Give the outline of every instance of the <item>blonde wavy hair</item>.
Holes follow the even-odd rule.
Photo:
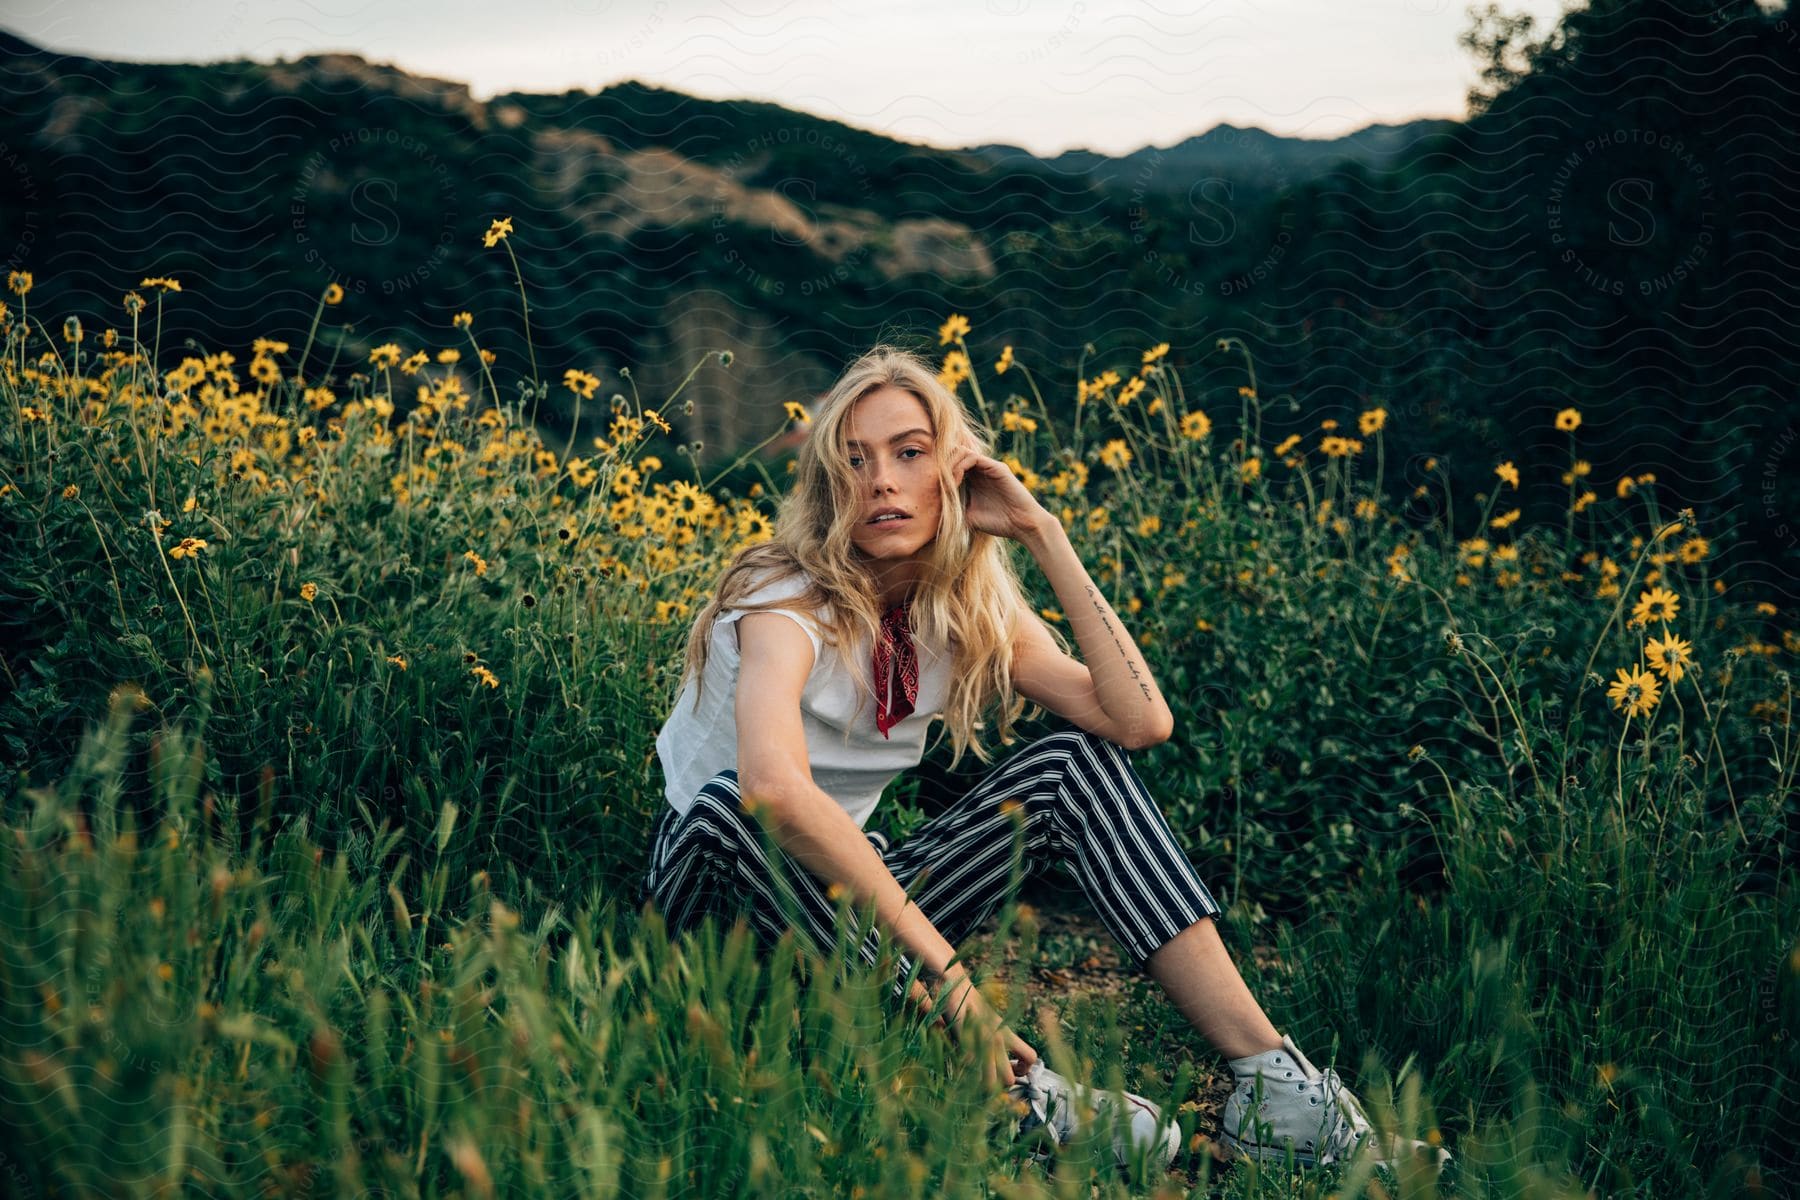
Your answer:
[[[928,412],[939,475],[941,517],[937,537],[925,547],[927,571],[911,597],[912,632],[930,646],[948,646],[952,657],[950,694],[942,715],[953,744],[952,769],[969,749],[984,763],[993,761],[976,734],[990,705],[998,708],[998,740],[1006,745],[1027,702],[1011,688],[1012,646],[1019,622],[1032,612],[1002,538],[973,530],[966,524],[962,496],[950,473],[959,448],[972,440],[983,454],[991,454],[992,440],[921,356],[909,350],[883,343],[854,360],[826,394],[798,451],[793,485],[781,499],[771,540],[741,549],[723,571],[712,598],[697,616],[687,643],[682,683],[693,677],[697,692],[702,685],[712,629],[720,613],[733,607],[753,612],[781,606],[802,608],[814,616],[821,637],[830,647],[873,646],[881,623],[880,597],[851,536],[863,510],[863,489],[849,464],[846,423],[856,402],[881,386],[897,387],[915,396]],[[810,583],[793,599],[741,605],[740,600],[756,587],[799,576]],[[875,697],[871,671],[852,671],[873,705]]]

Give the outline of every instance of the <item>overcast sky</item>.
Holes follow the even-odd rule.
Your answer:
[[[1467,0],[733,0],[718,4],[687,0],[310,0],[8,0],[5,29],[51,49],[113,59],[199,62],[248,57],[266,61],[343,50],[412,71],[467,82],[481,99],[509,90],[595,89],[631,77],[709,98],[761,98],[909,140],[951,147],[1006,141],[1045,155],[1080,146],[1112,154],[1175,142],[1224,121],[1307,137],[1332,137],[1374,122],[1463,115],[1476,64],[1456,40],[1468,24]],[[1565,0],[1502,0],[1502,8],[1554,23]]]

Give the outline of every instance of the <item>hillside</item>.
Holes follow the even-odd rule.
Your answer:
[[[974,321],[977,363],[1009,343],[1064,410],[1086,350],[1125,355],[1167,339],[1189,394],[1208,399],[1221,439],[1237,436],[1236,378],[1214,343],[1235,336],[1256,349],[1272,428],[1301,433],[1380,401],[1396,412],[1385,483],[1403,509],[1428,458],[1438,460],[1467,512],[1490,490],[1501,445],[1529,444],[1555,454],[1548,417],[1577,399],[1608,429],[1586,477],[1597,495],[1649,474],[1664,508],[1715,504],[1742,521],[1730,547],[1782,588],[1799,527],[1794,231],[1800,167],[1778,114],[1796,108],[1800,39],[1750,0],[1605,0],[1528,45],[1478,25],[1469,39],[1495,87],[1475,118],[1459,127],[1419,121],[1320,144],[1225,127],[1116,159],[1026,159],[999,146],[954,152],[905,143],[769,104],[702,100],[645,85],[474,101],[466,87],[335,54],[265,65],[147,66],[61,56],[0,36],[0,163],[14,178],[0,196],[7,264],[36,272],[36,305],[118,321],[120,294],[144,275],[176,275],[208,303],[164,307],[162,337],[242,350],[259,334],[304,343],[323,286],[340,281],[348,297],[324,328],[320,352],[341,376],[387,340],[434,350],[459,343],[449,317],[469,310],[510,396],[530,371],[512,259],[479,239],[491,218],[512,215],[539,362],[599,373],[603,391],[666,396],[714,348],[734,352],[730,369],[707,361],[686,388],[673,436],[713,459],[776,428],[782,402],[816,395],[846,358],[883,336],[925,340],[951,310]],[[1518,500],[1529,516],[1562,520],[1572,497],[1554,457],[1522,479]],[[535,410],[548,430],[566,433],[571,396],[555,387]],[[1669,82],[1637,67],[1666,62]]]

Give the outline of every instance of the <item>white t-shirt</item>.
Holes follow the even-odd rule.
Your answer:
[[[950,655],[914,639],[921,671],[914,711],[883,734],[876,728],[874,698],[858,687],[853,670],[873,682],[872,645],[863,643],[847,662],[837,649],[825,644],[807,611],[799,607],[771,609],[796,621],[812,640],[816,658],[801,695],[800,709],[812,779],[817,786],[839,802],[860,828],[865,825],[890,780],[921,761],[929,722],[939,714],[949,694]],[[741,659],[736,623],[746,612],[736,608],[720,611],[711,633],[704,691],[695,710],[695,681],[688,679],[655,742],[666,781],[666,798],[678,813],[685,814],[702,786],[720,771],[737,766],[735,703]],[[753,589],[743,603],[792,598],[806,589],[805,580],[795,577]]]

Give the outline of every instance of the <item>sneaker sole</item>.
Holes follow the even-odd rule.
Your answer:
[[[1278,1147],[1246,1142],[1228,1133],[1222,1132],[1218,1142],[1236,1157],[1261,1161],[1285,1161],[1288,1152],[1285,1144]],[[1294,1149],[1294,1159],[1296,1166],[1313,1167],[1320,1165],[1317,1154]],[[1435,1165],[1441,1169],[1453,1160],[1449,1150],[1439,1148],[1434,1151]],[[1376,1166],[1390,1170],[1397,1170],[1395,1162],[1376,1158]]]
[[[1222,1131],[1219,1141],[1235,1158],[1258,1161],[1285,1161],[1289,1152],[1287,1146],[1268,1146],[1244,1141],[1228,1132]],[[1294,1148],[1293,1153],[1295,1165],[1308,1168],[1317,1167],[1319,1163],[1317,1154]]]

